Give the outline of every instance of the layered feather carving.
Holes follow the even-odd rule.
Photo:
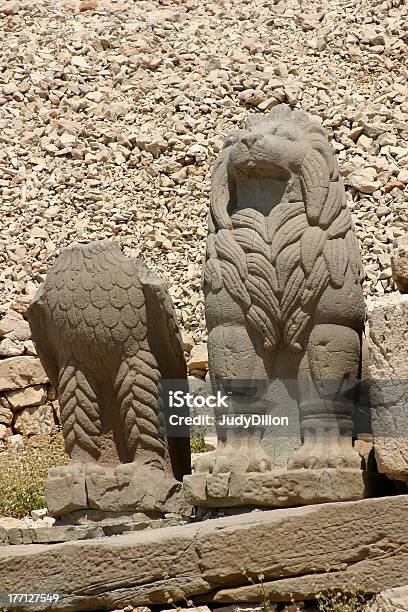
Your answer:
[[[106,426],[114,421],[113,430],[109,432],[113,443],[118,445],[118,456],[134,460],[141,449],[156,452],[162,459],[165,454],[165,441],[159,432],[163,418],[158,388],[161,377],[172,379],[186,379],[186,367],[182,343],[174,309],[168,292],[163,282],[140,262],[126,258],[116,244],[106,241],[74,245],[63,251],[52,268],[29,309],[30,325],[44,366],[58,388],[64,437],[67,450],[70,454],[79,449],[98,460],[103,450],[100,445],[101,434],[107,435]],[[222,284],[222,274],[218,260],[212,259],[208,266],[218,269],[219,281]],[[216,287],[216,280],[213,274],[210,280]]]
[[[267,216],[257,209],[256,199],[250,207],[236,209],[236,189],[228,172],[229,149],[237,143],[244,133],[259,129],[259,121],[248,121],[245,132],[238,133],[227,143],[218,160],[213,177],[213,189],[210,210],[211,220],[207,245],[207,258],[203,280],[208,290],[217,292],[223,287],[242,308],[249,325],[262,337],[265,350],[271,351],[280,344],[300,352],[314,310],[322,294],[329,285],[335,289],[342,288],[348,268],[356,282],[360,282],[362,274],[361,260],[357,241],[352,230],[351,215],[346,205],[343,181],[339,176],[338,165],[322,127],[308,119],[306,114],[283,105],[271,111],[270,122],[296,122],[297,129],[303,134],[307,147],[302,163],[297,171],[301,190],[302,200],[295,202],[280,201]],[[269,128],[263,119],[263,130]]]

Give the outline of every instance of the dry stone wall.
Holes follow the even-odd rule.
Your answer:
[[[37,355],[31,336],[29,325],[25,317],[25,309],[17,306],[16,309],[10,309],[0,321],[0,451],[7,446],[18,449],[24,446],[24,439],[34,445],[40,441],[44,441],[44,436],[49,437],[55,432],[59,422],[59,413],[55,391],[50,385],[46,374]]]

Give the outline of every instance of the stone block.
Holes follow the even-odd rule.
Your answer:
[[[195,605],[258,602],[263,598],[257,576],[263,574],[263,591],[271,602],[314,600],[318,591],[328,589],[352,590],[357,583],[359,592],[368,596],[403,585],[408,573],[408,545],[406,533],[406,518],[408,510],[408,496],[402,496],[249,513],[179,526],[135,532],[115,537],[76,541],[57,544],[37,544],[0,547],[0,583],[4,592],[57,592],[62,594],[61,600],[54,605],[53,609],[67,612],[122,608],[124,604],[138,606],[167,603],[169,597],[183,605],[186,599],[193,599]],[[22,604],[15,608],[16,612],[42,610],[46,605]],[[252,577],[253,585],[246,576]]]
[[[47,395],[46,388],[41,385],[34,385],[23,389],[19,389],[12,391],[10,391],[5,394],[13,409],[17,410],[31,406],[37,406],[42,404],[46,401]]]
[[[270,472],[258,473],[253,472],[241,473],[230,472],[216,475],[197,472],[184,478],[184,487],[186,498],[192,505],[200,507],[211,507],[262,506],[272,508],[324,503],[345,500],[357,500],[368,496],[380,487],[381,479],[375,475],[353,469],[328,468],[317,470],[292,470],[278,474]]]
[[[368,335],[370,390],[375,455],[379,471],[394,479],[408,482],[408,408],[406,400],[408,388],[407,336],[408,332],[408,296],[396,293],[371,300],[368,304],[368,321],[369,331]]]
[[[14,310],[9,310],[0,320],[0,338],[12,332],[19,323],[24,322],[24,319],[22,315]]]
[[[201,343],[194,346],[191,351],[189,359],[187,364],[190,372],[194,370],[204,370],[204,371],[208,369],[208,351],[206,343]]]
[[[408,234],[394,241],[393,253],[392,254],[391,263],[393,278],[399,290],[403,294],[408,294]]]
[[[0,341],[0,357],[10,357],[19,356],[24,354],[25,347],[23,342],[18,340],[13,340],[7,337]]]
[[[51,469],[46,484],[46,497],[49,514],[53,516],[62,516],[75,510],[88,508],[106,513],[135,512],[150,513],[154,515],[161,515],[171,512],[182,515],[190,515],[192,509],[185,499],[182,484],[161,470],[144,465],[137,468],[130,462],[115,469],[96,465],[71,465]]]
[[[85,475],[83,471],[73,468],[62,472],[57,468],[52,468],[49,472],[49,476],[45,484],[45,492],[48,511],[51,516],[57,516],[87,507],[87,495],[85,483]]]
[[[4,391],[24,388],[31,385],[44,384],[48,382],[48,378],[43,368],[39,359],[31,356],[18,356],[0,360],[0,391]]]
[[[72,541],[73,540],[95,539],[107,536],[118,535],[128,532],[162,528],[169,526],[185,524],[181,517],[165,519],[139,519],[130,517],[130,518],[101,519],[97,522],[90,521],[83,524],[61,524],[50,526],[40,526],[36,524],[29,528],[24,521],[0,521],[0,545],[41,544],[47,544]]]
[[[21,341],[19,342],[27,341],[31,339],[31,332],[30,327],[28,322],[24,320],[19,320],[16,324],[14,328],[7,334],[7,337],[14,341]]]

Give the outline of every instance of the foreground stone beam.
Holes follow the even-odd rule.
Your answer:
[[[272,602],[289,600],[293,594],[296,600],[313,599],[317,590],[327,588],[345,589],[357,587],[362,593],[371,594],[405,584],[408,571],[408,540],[406,532],[408,495],[252,513],[193,524],[107,538],[69,542],[63,544],[6,546],[0,547],[0,584],[3,592],[23,592],[60,593],[62,598],[52,609],[72,611],[119,608],[128,605],[165,604],[170,596],[175,602],[192,597],[196,603],[210,601],[222,602],[257,601],[261,599],[260,589],[249,582],[247,575],[255,581],[261,572],[264,576],[264,585]],[[12,610],[46,610],[45,604],[14,604]]]

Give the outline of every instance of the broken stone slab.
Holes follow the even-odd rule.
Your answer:
[[[0,545],[38,544],[43,544],[63,542],[80,539],[103,537],[105,534],[102,528],[98,526],[85,526],[64,526],[41,528],[15,528],[5,529],[0,527]]]
[[[0,583],[4,592],[30,592],[61,593],[61,598],[52,609],[68,611],[122,608],[125,603],[135,606],[167,603],[170,596],[177,603],[191,598],[196,605],[213,601],[219,603],[259,601],[263,597],[258,585],[249,582],[247,575],[256,583],[258,575],[262,573],[265,591],[271,601],[312,600],[319,590],[330,588],[346,590],[356,584],[362,594],[371,595],[403,584],[408,574],[408,545],[406,531],[408,495],[286,509],[261,511],[184,525],[121,535],[116,537],[74,541],[60,544],[6,546],[0,547]],[[20,604],[15,607],[16,611],[45,609],[45,604]]]
[[[18,356],[0,360],[0,391],[19,389],[33,385],[43,384],[48,382],[48,378],[38,358],[31,356]]]
[[[185,524],[186,521],[180,518],[148,519],[142,520],[102,521],[98,523],[91,523],[80,525],[55,525],[51,527],[12,527],[6,528],[0,524],[0,545],[41,544],[49,544],[68,541],[100,538],[100,537],[117,535],[132,531],[141,531],[145,529],[155,529],[170,526]]]
[[[292,470],[278,474],[274,474],[270,472],[259,473],[251,472],[237,474],[233,472],[214,474],[198,472],[184,478],[184,489],[187,500],[194,506],[203,507],[215,507],[219,508],[249,505],[271,507],[286,507],[349,500],[356,500],[370,496],[380,483],[377,475],[359,470],[334,468],[319,470]]]
[[[408,296],[396,292],[392,294],[374,299],[369,302],[367,311],[369,331],[368,336],[369,361],[368,370],[370,381],[369,385],[372,408],[372,425],[375,455],[379,471],[390,478],[408,482],[408,410],[406,401],[408,386],[408,363],[406,353],[406,339],[408,331]]]

